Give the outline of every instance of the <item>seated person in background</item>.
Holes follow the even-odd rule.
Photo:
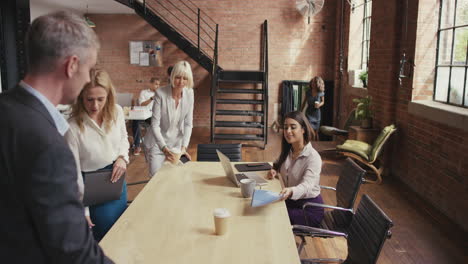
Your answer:
[[[138,101],[138,106],[145,106],[148,111],[152,111],[154,96],[156,91],[160,86],[160,79],[156,77],[152,77],[150,80],[151,85],[149,89],[143,90],[140,93]],[[137,120],[133,120],[132,124],[133,138],[134,136],[133,153],[135,155],[139,155],[141,151],[140,142],[141,144],[141,138],[140,123],[145,121]]]
[[[321,112],[320,108],[324,105],[325,95],[325,87],[323,79],[320,77],[316,76],[309,82],[310,88],[306,93],[306,98],[308,106],[306,111],[306,115],[309,122],[311,126],[314,130],[316,136],[318,136],[318,131],[320,126],[321,120]]]
[[[307,202],[323,203],[319,185],[322,160],[319,154],[312,146],[310,142],[313,137],[313,131],[303,113],[299,111],[287,113],[284,119],[283,134],[281,154],[267,175],[267,178],[271,179],[276,176],[279,172],[285,187],[280,193],[285,200],[291,224],[306,225],[302,206]],[[315,207],[307,207],[306,213],[309,221],[309,225],[317,227],[323,219],[324,213],[323,208]]]
[[[104,169],[112,169],[111,181],[115,182],[125,173],[129,159],[128,152],[129,148],[123,110],[115,101],[115,90],[107,73],[102,70],[92,70],[90,76],[90,83],[86,84],[72,107],[72,113],[69,121],[70,128],[65,137],[75,158],[77,164],[80,199],[84,193],[82,173]],[[90,227],[93,227],[93,234],[96,240],[100,241],[127,207],[127,191],[125,181],[120,199],[92,206],[85,213]]]
[[[152,177],[160,168],[166,159],[172,162],[184,153],[190,160],[190,155],[186,152],[192,132],[193,110],[194,106],[193,77],[190,64],[186,61],[179,61],[172,69],[169,85],[159,88],[156,93],[152,112],[151,127],[146,133],[144,143],[146,160],[149,164],[150,177]]]

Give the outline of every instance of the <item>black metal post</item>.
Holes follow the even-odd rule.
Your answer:
[[[200,51],[200,8],[198,8],[197,11],[198,11],[197,14],[198,19],[197,26],[197,41],[198,51]]]
[[[216,111],[215,106],[215,97],[217,89],[218,69],[218,24],[216,24],[215,38],[214,53],[213,58],[212,79],[211,94],[210,92],[211,101],[211,105],[210,109],[211,113],[210,124],[210,142],[214,144],[214,127]]]
[[[2,90],[7,90],[12,88],[23,78],[26,73],[26,56],[24,39],[27,30],[30,24],[30,13],[29,0],[20,0],[16,1],[2,1],[0,4],[0,54],[1,84]]]

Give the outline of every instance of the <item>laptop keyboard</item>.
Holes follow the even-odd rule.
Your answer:
[[[241,173],[237,174],[236,173],[236,177],[239,182],[241,181],[239,180],[245,179],[249,179],[245,174]]]

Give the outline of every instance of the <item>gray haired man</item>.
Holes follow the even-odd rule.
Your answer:
[[[63,137],[68,128],[68,123],[54,107],[58,104],[69,104],[75,101],[83,86],[90,81],[89,71],[95,66],[99,42],[94,32],[90,29],[82,18],[72,13],[62,11],[39,17],[32,23],[26,38],[28,69],[26,76],[15,88],[0,95],[0,158],[0,210],[2,214],[0,221],[0,259],[5,263],[113,263],[105,255],[94,239],[84,217],[84,208],[78,196],[78,190],[75,161]]]

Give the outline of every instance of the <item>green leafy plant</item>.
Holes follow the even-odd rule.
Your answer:
[[[357,103],[355,114],[355,118],[359,120],[363,120],[372,118],[373,117],[373,113],[371,108],[372,104],[372,97],[370,96],[365,96],[367,97],[357,98],[353,99],[353,103]]]
[[[359,78],[362,82],[364,87],[367,87],[368,73],[368,71],[366,70],[364,71],[363,71],[359,74]]]

